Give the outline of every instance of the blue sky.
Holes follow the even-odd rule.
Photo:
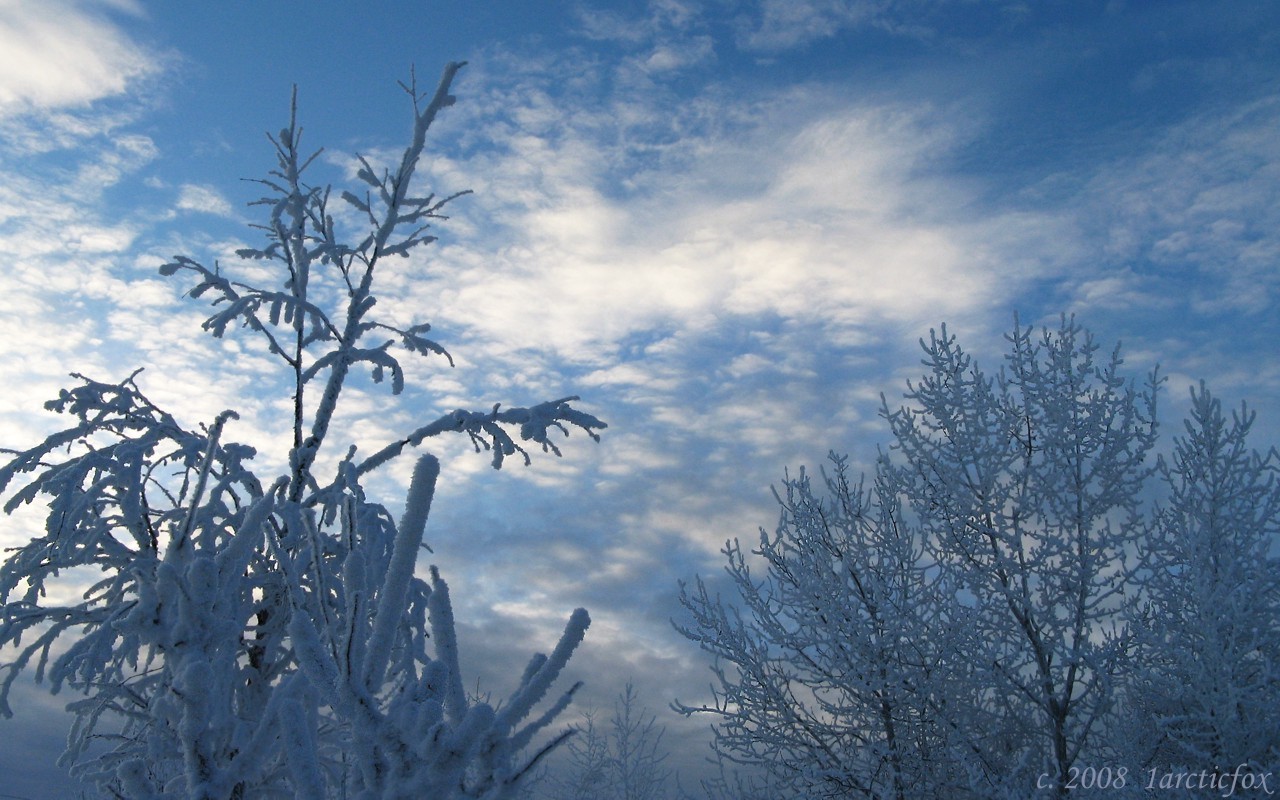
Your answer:
[[[150,395],[193,426],[232,406],[243,417],[227,434],[270,448],[281,441],[278,388],[259,374],[266,361],[246,336],[212,344],[198,329],[205,311],[155,269],[176,252],[232,265],[234,248],[256,242],[250,183],[273,164],[264,132],[284,125],[294,83],[307,142],[327,148],[314,177],[344,181],[356,151],[381,158],[403,145],[410,113],[397,79],[433,84],[445,61],[468,60],[433,135],[427,179],[437,191],[475,190],[453,204],[439,241],[386,279],[383,301],[401,315],[429,322],[458,365],[415,364],[417,387],[399,398],[362,383],[346,425],[353,440],[378,443],[456,406],[521,405],[570,394],[611,425],[600,445],[573,436],[564,455],[494,472],[462,442],[438,442],[445,472],[428,538],[457,599],[474,677],[501,696],[531,652],[550,647],[572,608],[585,605],[595,621],[573,665],[587,705],[606,706],[629,677],[662,720],[688,776],[705,753],[705,721],[666,716],[666,703],[706,698],[707,661],[671,630],[679,580],[719,573],[721,543],[777,521],[769,490],[787,468],[817,464],[831,448],[865,461],[886,438],[876,408],[920,372],[917,339],[944,321],[988,365],[996,362],[1015,311],[1027,323],[1073,313],[1108,346],[1120,339],[1135,378],[1158,363],[1170,380],[1163,410],[1170,435],[1199,378],[1230,403],[1246,400],[1260,412],[1256,445],[1278,441],[1280,399],[1280,7],[1268,2],[1010,2],[886,0],[671,0],[558,3],[147,2],[140,0],[0,0],[0,375],[0,446],[23,447],[59,423],[39,409],[75,371],[118,381],[140,365]],[[23,741],[27,751],[0,747],[0,792],[45,796],[59,747],[57,701],[32,693],[24,716],[0,723],[0,741]],[[393,506],[410,464],[405,458],[378,485]],[[0,546],[25,541],[22,517],[0,528]]]

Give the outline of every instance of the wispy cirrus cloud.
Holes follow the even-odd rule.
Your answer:
[[[1082,216],[1109,264],[1131,265],[1145,274],[1195,284],[1189,293],[1178,293],[1191,301],[1191,310],[1208,315],[1227,313],[1259,314],[1280,302],[1280,275],[1275,268],[1280,256],[1280,143],[1273,134],[1280,122],[1280,95],[1271,95],[1229,110],[1191,118],[1169,129],[1142,152],[1129,154],[1099,171],[1082,192]]]
[[[885,11],[893,3],[865,0],[760,0],[752,11],[744,12],[739,18],[739,44],[746,49],[769,52],[775,52],[805,45],[811,42],[832,37],[843,29],[880,20]]]
[[[155,74],[160,69],[156,59],[128,36],[105,12],[141,13],[140,6],[131,2],[94,2],[90,0],[49,0],[39,3],[5,0],[0,3],[0,117],[34,111],[44,112],[84,106],[102,98],[121,94],[135,82]]]
[[[179,189],[176,207],[181,210],[227,217],[234,217],[234,210],[231,204],[217,188],[211,186],[192,184],[183,184]]]
[[[445,226],[446,245],[422,270],[439,274],[443,293],[430,281],[406,285],[413,306],[484,341],[492,354],[548,346],[557,359],[607,370],[634,339],[711,330],[733,318],[769,317],[819,325],[830,339],[852,342],[879,325],[919,325],[938,316],[985,308],[1019,283],[1061,268],[1065,221],[1053,214],[1019,209],[980,217],[971,193],[935,170],[966,132],[938,109],[924,104],[854,103],[816,85],[737,102],[712,95],[689,102],[690,115],[632,95],[625,114],[584,113],[579,106],[564,111],[549,91],[508,85],[478,101],[460,125],[494,133],[496,147],[434,162],[434,175],[450,189],[472,186],[477,195],[459,200],[460,228]],[[668,125],[668,136],[644,157],[630,157],[620,145],[630,125]]]

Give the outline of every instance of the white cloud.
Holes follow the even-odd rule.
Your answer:
[[[831,37],[842,29],[874,18],[889,4],[885,2],[870,2],[866,0],[759,0],[758,18],[748,22],[744,19],[740,42],[745,48],[766,51],[778,51],[804,45],[812,41]]]
[[[726,315],[776,314],[789,319],[815,320],[843,331],[886,321],[922,321],[981,307],[1025,278],[1028,256],[1050,241],[1063,223],[1041,214],[997,214],[982,220],[965,216],[974,199],[941,178],[929,177],[926,167],[954,144],[954,127],[928,108],[858,106],[821,91],[793,92],[751,107],[757,122],[732,134],[698,129],[668,145],[653,164],[618,161],[618,132],[596,116],[565,115],[539,129],[522,128],[510,150],[472,156],[465,164],[437,162],[448,180],[476,185],[477,195],[463,200],[454,214],[477,221],[483,237],[444,226],[446,243],[463,239],[463,247],[438,249],[418,276],[435,270],[441,279],[407,285],[413,307],[475,334],[492,347],[550,347],[557,357],[593,364],[606,364],[621,341],[642,330],[714,327]],[[505,114],[543,120],[537,92],[528,91],[530,111],[502,109]],[[629,110],[653,123],[668,109],[639,106]],[[716,112],[722,118],[747,118],[747,111],[729,106]],[[629,187],[621,193],[606,190],[614,182]]]
[[[714,40],[706,33],[705,14],[699,4],[682,2],[678,0],[650,0],[642,12],[635,15],[626,15],[614,10],[579,8],[578,13],[580,34],[592,39],[612,42],[627,51],[627,55],[616,62],[615,71],[621,83],[633,88],[646,86],[657,80],[676,77],[680,72],[715,58]]]
[[[48,380],[74,370],[99,373],[107,368],[112,350],[101,322],[104,303],[128,298],[132,306],[156,302],[153,289],[142,283],[123,292],[122,263],[136,243],[142,226],[135,220],[104,218],[97,206],[103,191],[154,158],[155,147],[147,137],[126,134],[108,142],[84,141],[72,161],[55,168],[32,169],[21,153],[0,151],[7,178],[0,186],[0,244],[9,262],[0,277],[0,295],[6,310],[6,322],[13,326],[0,349],[0,371],[7,375],[41,375],[41,379],[24,380],[10,395],[15,406],[36,409],[50,395]]]
[[[1158,308],[1172,308],[1176,302],[1174,298],[1164,295],[1156,289],[1156,282],[1139,276],[1132,269],[1127,268],[1081,281],[1075,290],[1072,306],[1101,310],[1125,310],[1137,307]]]
[[[203,185],[183,184],[179,189],[177,208],[181,210],[209,214],[226,217],[233,217],[232,205],[218,190],[213,187]]]
[[[1110,272],[1120,267],[1159,278],[1153,285],[1166,291],[1175,283],[1195,287],[1185,296],[1198,314],[1262,314],[1280,301],[1280,276],[1275,267],[1280,258],[1280,145],[1273,132],[1280,123],[1280,97],[1272,95],[1227,112],[1195,117],[1169,129],[1137,153],[1101,167],[1079,196],[1079,212],[1085,231],[1100,242],[1100,267]]]
[[[157,62],[100,12],[104,6],[137,13],[136,5],[128,3],[77,2],[73,0],[43,0],[39,3],[20,0],[0,0],[0,117],[32,110],[48,111],[62,108],[83,106],[101,98],[121,94],[133,82],[157,71]]]
[[[642,68],[648,73],[660,73],[673,71],[697,64],[704,61],[713,55],[713,46],[710,37],[701,36],[679,44],[658,44],[641,61]]]

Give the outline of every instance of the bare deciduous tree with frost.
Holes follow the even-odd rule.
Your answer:
[[[1132,602],[1133,542],[1142,533],[1142,490],[1152,471],[1147,456],[1156,442],[1156,373],[1140,387],[1122,376],[1119,348],[1104,356],[1092,336],[1075,321],[1064,317],[1056,330],[1035,331],[1015,324],[1004,368],[995,374],[984,373],[944,330],[924,347],[928,374],[905,394],[910,406],[881,409],[892,430],[908,501],[939,564],[972,599],[976,649],[969,655],[980,687],[990,696],[983,711],[1022,729],[1008,732],[1019,742],[992,778],[1014,779],[1016,789],[1047,782],[1049,796],[1066,796],[1071,768],[1093,753],[1128,662],[1129,641],[1123,615]],[[970,727],[974,747],[995,751],[981,739],[994,728],[984,716]]]
[[[414,574],[439,471],[435,456],[420,456],[399,522],[362,488],[366,476],[406,450],[442,433],[463,433],[499,467],[512,455],[530,460],[523,441],[559,454],[550,436],[576,426],[594,439],[604,423],[572,406],[573,397],[522,408],[453,411],[364,456],[337,436],[332,425],[354,370],[365,369],[400,393],[405,376],[392,346],[453,361],[422,324],[400,327],[376,315],[374,282],[402,256],[434,240],[430,228],[453,197],[436,198],[412,187],[429,128],[439,112],[454,102],[449,88],[462,64],[452,63],[432,93],[405,84],[414,109],[412,139],[398,164],[381,173],[361,157],[358,192],[308,185],[296,116],[273,138],[278,166],[263,180],[266,245],[237,255],[274,268],[279,284],[254,283],[180,255],[160,268],[161,274],[192,276],[191,296],[208,298],[215,309],[203,325],[216,338],[246,327],[291,378],[292,440],[285,474],[264,482],[251,469],[254,448],[227,440],[235,412],[227,411],[197,430],[188,429],[145,397],[134,376],[114,384],[83,378],[47,406],[75,420],[69,428],[14,456],[0,471],[9,511],[25,503],[47,503],[46,527],[0,566],[0,645],[14,656],[0,668],[0,712],[8,714],[8,692],[17,673],[29,667],[56,692],[67,685],[81,693],[64,763],[108,796],[127,798],[498,798],[511,797],[534,762],[566,735],[547,732],[574,692],[540,706],[590,623],[585,610],[575,610],[551,655],[533,657],[513,694],[495,708],[464,693],[449,589],[434,567],[427,581]],[[47,603],[60,575],[95,576],[79,603]],[[355,211],[365,224],[353,237],[335,222],[335,203]],[[330,475],[316,471],[322,451],[337,465]]]
[[[1207,480],[1196,459],[1222,460],[1201,437],[1163,473],[1175,486],[1175,501],[1159,518],[1164,534],[1154,534],[1168,579],[1154,580],[1140,558],[1140,544],[1152,526],[1143,495],[1156,469],[1149,455],[1156,441],[1156,373],[1140,386],[1122,376],[1119,349],[1104,357],[1088,332],[1065,316],[1057,328],[1038,332],[1015,324],[1004,366],[997,373],[984,372],[944,329],[922,343],[927,374],[907,388],[905,405],[880,407],[894,437],[869,486],[852,484],[839,457],[821,496],[805,473],[784,483],[781,520],[774,534],[762,530],[754,560],[733,540],[726,545],[727,570],[739,597],[731,601],[712,595],[703,580],[681,592],[690,620],[680,630],[715,657],[715,702],[680,709],[715,715],[715,746],[723,762],[765,770],[784,796],[892,798],[934,797],[1064,797],[1084,767],[1098,768],[1126,733],[1116,710],[1128,686],[1193,677],[1186,669],[1200,658],[1196,647],[1167,638],[1187,601],[1178,579],[1213,563],[1201,546],[1211,492],[1177,487]],[[1237,568],[1273,545],[1278,511],[1266,460],[1233,461],[1251,479],[1220,483],[1219,495],[1233,497],[1238,545]],[[1278,623],[1274,602],[1250,599],[1265,606],[1230,645],[1245,665],[1235,672],[1242,692],[1276,680],[1271,651],[1261,645]],[[1150,617],[1164,625],[1162,657],[1145,666],[1131,624],[1145,590]],[[1163,717],[1166,735],[1206,736],[1203,711],[1184,704],[1187,718]],[[1240,610],[1204,594],[1197,603],[1233,616]],[[1199,674],[1193,695],[1220,678]],[[1140,765],[1124,762],[1131,791]]]
[[[715,751],[727,763],[766,767],[771,783],[799,797],[922,797],[948,782],[935,773],[950,763],[936,752],[947,747],[948,728],[928,711],[926,700],[959,676],[949,659],[965,632],[964,608],[947,606],[936,569],[929,569],[918,529],[907,525],[893,471],[882,468],[871,485],[851,481],[846,458],[831,454],[831,468],[817,485],[805,470],[786,478],[775,496],[782,511],[775,531],[761,530],[758,550],[764,573],[758,574],[737,540],[726,544],[727,570],[742,604],[740,611],[713,595],[701,579],[681,596],[693,622],[677,628],[716,657],[717,694],[711,706],[676,705],[679,711],[715,714]],[[719,787],[726,796],[744,793],[752,783],[744,778],[732,789]],[[752,796],[771,796],[764,788],[752,790]]]

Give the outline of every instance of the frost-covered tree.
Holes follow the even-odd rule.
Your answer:
[[[536,788],[536,797],[548,800],[592,800],[598,797],[603,797],[611,790],[610,753],[607,728],[597,722],[598,714],[592,710],[584,713],[576,733],[559,752],[565,765],[559,772],[544,774]]]
[[[1066,317],[1057,329],[1037,332],[1015,324],[1005,365],[995,374],[984,372],[944,329],[922,343],[927,374],[908,386],[903,407],[881,406],[894,439],[869,488],[851,485],[839,458],[821,500],[803,475],[784,484],[781,522],[773,536],[762,531],[758,550],[767,573],[759,579],[736,541],[726,546],[727,568],[741,598],[741,610],[711,595],[702,582],[681,597],[693,621],[680,630],[716,657],[717,696],[713,705],[682,708],[716,715],[716,751],[727,761],[763,768],[798,797],[1024,797],[1037,784],[1050,796],[1065,796],[1072,766],[1093,753],[1128,663],[1125,587],[1135,568],[1130,550],[1142,524],[1140,500],[1155,436],[1156,377],[1140,389],[1121,377],[1119,350],[1102,359],[1090,334]]]
[[[1142,489],[1152,469],[1147,455],[1155,443],[1157,378],[1153,372],[1142,389],[1122,377],[1119,347],[1104,357],[1090,334],[1066,316],[1056,330],[1035,331],[1015,324],[1005,365],[996,375],[986,374],[944,329],[923,347],[928,374],[905,393],[908,405],[892,410],[886,401],[881,409],[891,428],[906,500],[921,525],[933,556],[971,601],[976,650],[968,655],[989,712],[1023,730],[1000,731],[1000,742],[1025,742],[1007,755],[998,773],[1025,788],[1047,772],[1053,796],[1065,796],[1072,766],[1088,754],[1115,699],[1116,679],[1124,674],[1128,645],[1123,614],[1133,597],[1125,591],[1134,567],[1131,548],[1143,528]],[[981,719],[972,726],[973,746],[992,751],[980,738],[991,732]]]
[[[755,555],[763,558],[764,575],[757,575],[736,539],[726,546],[727,570],[743,602],[741,612],[712,595],[702,580],[681,594],[694,623],[677,628],[716,657],[716,695],[711,706],[676,705],[683,713],[706,712],[716,716],[714,749],[723,762],[765,769],[772,783],[796,797],[866,797],[903,799],[928,795],[962,778],[942,774],[953,762],[939,751],[950,751],[956,708],[930,708],[930,701],[960,677],[962,666],[943,662],[965,634],[966,609],[946,604],[940,572],[929,565],[918,529],[906,524],[893,470],[881,469],[872,484],[851,481],[846,458],[831,454],[832,467],[817,490],[806,470],[784,480],[782,493],[774,492],[782,512],[774,533],[762,529]]]
[[[309,185],[304,176],[316,156],[303,153],[295,113],[273,141],[277,165],[263,181],[266,244],[237,252],[254,276],[273,268],[274,281],[238,279],[235,270],[178,255],[159,271],[193,278],[189,296],[208,299],[215,308],[203,325],[216,338],[247,328],[288,378],[291,437],[282,476],[262,479],[251,469],[254,448],[227,440],[236,413],[229,411],[193,430],[146,398],[135,375],[113,384],[82,377],[47,407],[70,417],[73,424],[0,467],[9,512],[26,503],[47,503],[46,525],[0,566],[0,644],[13,659],[0,668],[0,713],[18,672],[29,667],[56,692],[67,685],[81,693],[64,763],[108,796],[128,798],[508,798],[540,755],[565,735],[544,735],[573,692],[536,711],[589,625],[586,611],[575,610],[551,656],[534,656],[513,695],[496,707],[465,695],[448,587],[433,567],[427,581],[414,573],[440,468],[434,456],[420,456],[400,521],[364,493],[365,477],[407,449],[447,432],[464,434],[499,467],[512,455],[530,460],[522,441],[559,453],[550,436],[574,425],[596,439],[603,422],[570,406],[573,397],[528,407],[450,412],[365,455],[332,425],[357,369],[401,392],[405,378],[394,343],[415,355],[449,357],[423,324],[402,327],[375,313],[375,278],[408,262],[396,259],[433,240],[430,228],[453,197],[436,198],[413,187],[428,130],[439,112],[454,102],[449,88],[461,64],[453,63],[431,93],[406,84],[414,110],[411,140],[399,162],[382,171],[361,157],[356,191]],[[59,575],[91,581],[78,602],[56,603]],[[354,231],[337,223],[353,214],[360,221]]]
[[[669,754],[661,747],[666,728],[657,724],[656,716],[642,706],[633,684],[628,682],[617,698],[610,724],[610,766],[614,775],[616,790],[612,796],[620,800],[664,800],[672,771],[663,765]]]
[[[548,800],[665,800],[672,773],[664,764],[669,754],[661,747],[666,728],[657,724],[656,716],[640,705],[639,695],[629,681],[616,699],[613,715],[606,724],[599,724],[597,713],[587,712],[577,734],[561,751],[564,763],[556,773],[548,776],[538,794]]]
[[[1248,447],[1248,435],[1256,415],[1243,405],[1228,418],[1203,382],[1191,391],[1191,413],[1168,461],[1161,460],[1159,472],[1170,493],[1144,543],[1151,572],[1144,581],[1144,602],[1135,624],[1140,665],[1131,690],[1129,751],[1140,766],[1195,766],[1228,773],[1242,763],[1266,770],[1280,766],[1280,727],[1275,722],[1280,703],[1280,561],[1276,550],[1280,535],[1280,485],[1276,450],[1261,453]]]

